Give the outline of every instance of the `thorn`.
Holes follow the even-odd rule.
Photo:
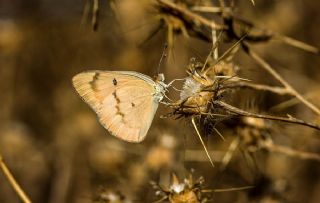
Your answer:
[[[220,136],[223,141],[225,141],[225,139],[223,135],[215,128],[213,128],[218,135]]]
[[[209,160],[212,166],[213,168],[214,166],[214,165],[209,153],[200,134],[200,132],[199,132],[195,122],[194,117],[192,117],[192,123],[200,140],[202,145],[203,145],[204,149]]]

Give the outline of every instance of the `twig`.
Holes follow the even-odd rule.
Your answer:
[[[225,6],[224,0],[219,0],[219,2],[222,12],[222,16],[224,17],[226,15]]]
[[[232,188],[224,189],[211,189],[213,190],[208,189],[202,190],[203,193],[214,192],[229,192],[234,191],[245,190],[254,188],[256,186],[245,186],[241,187]]]
[[[248,82],[237,82],[233,83],[224,85],[221,89],[228,88],[249,88],[254,90],[263,91],[267,91],[280,95],[292,95],[292,92],[288,91],[288,89],[282,87],[272,86],[265,85],[252,83]]]
[[[30,199],[28,197],[19,185],[13,176],[9,169],[6,165],[1,155],[0,156],[0,167],[8,181],[14,190],[20,198],[24,203],[31,203]]]
[[[81,25],[85,25],[87,21],[88,15],[89,17],[90,7],[90,3],[89,1],[91,0],[86,0],[85,4],[84,5],[82,17],[81,21]]]
[[[179,13],[188,18],[193,20],[195,23],[196,24],[201,24],[215,30],[222,30],[226,28],[225,26],[218,24],[199,15],[192,12],[187,9],[172,2],[167,0],[157,0],[159,3]]]
[[[227,151],[223,157],[221,162],[222,162],[220,167],[219,169],[220,171],[224,171],[226,167],[229,163],[232,158],[234,153],[238,147],[240,142],[240,140],[238,137],[234,139],[229,146],[228,150]]]
[[[271,142],[264,142],[262,146],[267,149],[273,152],[276,152],[285,154],[289,156],[296,157],[303,159],[313,160],[320,161],[320,155],[314,153],[298,151],[290,148],[288,147],[281,146],[277,145],[275,145]]]
[[[320,130],[320,126],[316,125],[317,124],[310,123],[291,117],[285,118],[287,117],[280,117],[268,115],[265,115],[257,114],[245,111],[236,107],[230,105],[222,101],[213,101],[213,104],[218,105],[218,106],[223,108],[231,113],[236,114],[234,115],[242,116],[258,118],[266,119],[271,120],[281,121],[283,122],[297,124],[310,127],[315,129]]]
[[[274,34],[274,37],[280,39],[278,40],[282,40],[285,43],[294,47],[307,51],[312,53],[317,54],[319,53],[319,49],[318,48],[305,43],[298,40],[294,39],[290,37],[285,36],[278,34]]]
[[[277,40],[277,39],[289,45],[315,54],[319,54],[319,49],[316,47],[303,42],[292,38],[287,36],[285,36],[267,29],[260,28],[254,25],[254,24],[247,20],[238,16],[232,16],[232,20],[234,20],[230,22],[241,24],[241,25],[246,27],[250,30],[254,29],[261,32],[261,34],[257,35],[250,35],[250,33],[246,39],[247,40],[253,42],[267,42],[270,40]],[[234,31],[232,26],[231,26],[229,31],[234,35],[236,32]]]
[[[247,45],[243,44],[246,52],[247,52],[249,56],[250,56],[263,68],[267,71],[284,86],[287,90],[288,91],[313,111],[317,114],[320,115],[320,111],[318,107],[317,107],[313,104],[307,100],[299,93],[278,73],[263,59]]]
[[[291,46],[310,52],[317,54],[320,52],[318,48],[308,44],[292,38],[279,34],[275,32],[257,27],[249,21],[238,16],[234,16],[231,9],[225,6],[224,0],[219,0],[220,8],[214,7],[193,7],[189,10],[168,0],[157,0],[159,4],[167,8],[171,9],[177,13],[181,14],[182,19],[192,21],[198,26],[202,25],[212,30],[225,30],[228,34],[230,36],[237,40],[240,38],[236,33],[240,33],[233,29],[238,26],[233,25],[234,23],[238,24],[243,28],[241,33],[251,31],[249,30],[255,29],[263,32],[259,35],[252,35],[248,34],[245,41],[252,42],[268,42],[269,40],[278,39]],[[196,10],[204,12],[216,12],[224,19],[224,24],[222,25],[215,22],[211,19],[210,20],[196,13],[192,12],[192,10]]]
[[[169,197],[167,196],[165,196],[160,199],[156,201],[152,202],[153,203],[160,203],[164,201]]]
[[[195,6],[191,8],[194,11],[202,12],[213,13],[220,13],[222,12],[222,8],[220,7],[204,6]],[[229,7],[225,8],[224,8],[226,12],[230,12],[232,11],[231,8],[227,8]]]
[[[92,23],[93,31],[97,31],[98,27],[98,23],[99,9],[99,0],[93,0],[93,10]]]
[[[283,109],[291,107],[300,103],[302,102],[295,97],[293,98],[292,98],[288,100],[278,104],[270,108],[271,111],[279,111]],[[308,92],[307,94],[303,95],[306,99],[312,99],[317,96],[320,92],[316,91],[318,92]]]

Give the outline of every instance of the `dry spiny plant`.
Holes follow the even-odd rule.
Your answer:
[[[252,188],[252,186],[248,186],[235,188],[223,189],[204,189],[204,183],[205,179],[202,176],[197,179],[194,179],[192,169],[187,178],[184,178],[183,181],[180,181],[176,174],[173,173],[171,177],[171,181],[169,186],[160,185],[154,182],[150,182],[156,191],[156,195],[161,198],[156,202],[160,203],[161,202],[168,201],[171,203],[200,203],[211,202],[213,198],[211,194],[215,192],[226,192],[243,190],[247,190]]]
[[[169,47],[169,56],[174,48],[175,36],[181,35],[186,38],[192,37],[213,45],[205,61],[198,62],[196,59],[192,58],[187,68],[187,76],[184,81],[180,96],[176,101],[170,101],[168,106],[173,110],[166,117],[182,118],[189,117],[212,165],[213,163],[203,138],[208,133],[216,132],[224,139],[216,126],[222,121],[233,119],[236,124],[231,126],[236,135],[227,152],[221,161],[224,170],[232,157],[234,150],[239,146],[250,153],[263,149],[273,152],[279,152],[287,155],[305,159],[319,160],[318,154],[301,151],[275,144],[271,136],[276,125],[281,122],[308,127],[316,130],[320,130],[319,124],[296,118],[290,114],[284,113],[280,115],[271,115],[272,112],[264,111],[258,106],[255,112],[245,110],[231,103],[240,103],[251,98],[241,97],[234,101],[239,90],[248,89],[260,92],[267,92],[280,96],[289,96],[298,100],[319,117],[320,113],[319,108],[308,100],[301,94],[274,69],[271,65],[256,52],[253,44],[268,44],[274,41],[280,41],[291,46],[316,54],[319,52],[317,48],[289,37],[280,34],[268,29],[263,29],[256,26],[249,20],[243,18],[236,13],[235,2],[220,0],[215,4],[211,1],[163,0],[150,1],[153,14],[158,23],[155,29],[148,34],[147,41],[163,28],[166,33],[166,40]],[[204,202],[208,200],[201,195],[201,181],[193,183],[192,178],[180,183],[175,175],[173,175],[173,186],[166,189],[158,187],[162,198],[158,201],[181,202]],[[258,83],[239,75],[239,70],[246,68],[237,65],[233,57],[240,52],[245,53],[258,65],[272,76],[282,86],[272,86]],[[93,1],[92,22],[93,29],[96,30],[98,23],[98,0]],[[234,44],[221,56],[217,55],[219,47],[230,43]],[[178,186],[184,185],[182,190],[178,192],[174,189]],[[112,0],[112,8],[117,12],[113,4],[117,2]]]

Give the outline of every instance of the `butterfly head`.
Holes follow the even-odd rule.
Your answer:
[[[156,84],[157,84],[155,88],[156,89],[154,97],[158,102],[162,101],[163,97],[165,97],[165,92],[167,91],[168,85],[165,83],[164,82],[165,78],[163,73],[159,73],[156,79]]]
[[[156,77],[156,82],[164,82],[165,78],[165,77],[163,73],[159,73]]]

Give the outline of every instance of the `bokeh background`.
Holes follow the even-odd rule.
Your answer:
[[[219,193],[214,194],[211,201],[218,202],[306,202],[315,203],[320,201],[320,166],[318,161],[306,160],[258,149],[250,158],[237,149],[230,164],[223,171],[210,166],[189,119],[159,118],[171,110],[164,107],[160,107],[145,141],[140,144],[125,143],[111,136],[97,121],[95,113],[79,98],[72,86],[71,79],[75,74],[85,70],[133,70],[152,76],[156,72],[166,39],[166,29],[161,30],[149,40],[145,41],[151,32],[159,23],[150,6],[151,0],[135,1],[125,0],[99,1],[98,29],[93,31],[91,21],[92,12],[85,16],[84,9],[86,4],[91,5],[91,1],[33,0],[28,1],[10,0],[0,0],[0,151],[6,163],[19,183],[34,203],[92,202],[102,193],[106,192],[123,195],[127,202],[152,202],[158,199],[149,182],[154,181],[164,185],[169,185],[170,175],[174,171],[182,180],[193,167],[195,177],[204,176],[206,189],[228,188],[252,185],[257,187],[253,190]],[[260,26],[319,47],[320,2],[311,0],[284,0],[280,1],[256,0],[254,7],[249,0],[236,1],[237,8],[236,13]],[[256,50],[292,85],[315,104],[319,104],[320,61],[319,56],[286,45],[278,41],[255,46]],[[186,38],[176,35],[172,52],[165,60],[161,68],[168,81],[186,76],[185,70],[192,56],[203,62],[213,45],[194,38]],[[303,127],[272,122],[272,134],[274,142],[296,149],[320,154],[319,132]],[[290,98],[264,93],[250,92],[238,95],[238,104],[244,108],[249,106],[260,112],[267,112],[269,108]],[[239,75],[260,83],[278,85],[276,81],[260,68],[248,57],[240,52],[235,57],[235,62],[240,69]],[[219,129],[226,138],[224,142],[213,132],[207,139],[208,147],[218,165],[236,135],[235,131],[222,124]],[[291,114],[306,120],[316,122],[320,119],[303,105],[298,104],[280,111],[281,115]],[[20,202],[18,198],[3,175],[0,174],[0,202],[7,203]],[[177,98],[178,94],[173,91],[168,94],[173,98]]]

